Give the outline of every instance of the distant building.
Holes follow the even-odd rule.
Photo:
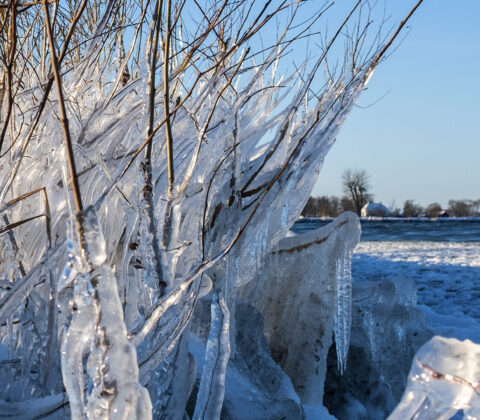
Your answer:
[[[388,217],[390,216],[390,212],[386,206],[381,203],[368,203],[362,207],[361,212],[361,217]]]

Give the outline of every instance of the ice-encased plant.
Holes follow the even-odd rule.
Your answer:
[[[0,43],[2,50],[0,82],[0,210],[3,222],[0,228],[0,384],[0,416],[82,417],[182,418],[190,389],[179,370],[184,364],[189,322],[198,297],[214,288],[211,346],[222,341],[222,351],[208,354],[196,418],[220,416],[218,395],[207,395],[205,389],[223,389],[224,374],[212,364],[228,360],[228,306],[233,304],[239,280],[252,281],[264,255],[284,236],[301,211],[339,129],[371,75],[405,22],[392,34],[383,38],[380,31],[371,35],[372,17],[369,2],[357,1],[331,34],[321,24],[331,4],[316,5],[305,17],[303,2],[267,1],[185,1],[85,0],[78,2],[10,2],[0,9]],[[300,46],[312,48],[312,56],[292,72],[286,65],[289,51]],[[348,331],[336,331],[345,350]],[[313,48],[306,40],[321,42],[323,46]]]

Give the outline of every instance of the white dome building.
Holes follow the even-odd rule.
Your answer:
[[[388,217],[390,216],[390,212],[386,206],[381,203],[368,203],[362,207],[361,212],[361,217]]]

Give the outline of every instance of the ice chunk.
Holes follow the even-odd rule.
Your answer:
[[[480,418],[480,345],[474,343],[469,340],[461,341],[451,338],[435,336],[420,349],[414,359],[410,372],[407,386],[401,401],[393,412],[388,418],[392,420],[417,419],[449,419],[458,411],[463,410],[464,418],[469,419],[475,419]]]

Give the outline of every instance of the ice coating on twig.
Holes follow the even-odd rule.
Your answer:
[[[85,247],[86,257],[88,259],[88,263],[95,267],[101,265],[107,261],[106,245],[102,230],[99,224],[96,212],[91,206],[82,212],[78,217],[83,228],[83,238]]]
[[[61,355],[63,380],[68,393],[72,417],[76,419],[87,418],[91,419],[104,418],[135,419],[151,419],[151,403],[147,390],[140,385],[138,378],[139,374],[135,346],[128,341],[126,328],[123,318],[123,311],[118,292],[116,279],[111,269],[106,263],[105,245],[94,209],[91,207],[85,210],[82,227],[85,237],[87,260],[70,253],[59,287],[59,305],[66,319],[64,325],[60,330]],[[87,368],[84,372],[83,360],[88,353]],[[87,384],[84,383],[85,374],[89,379]],[[99,254],[92,254],[95,250]]]
[[[222,406],[225,389],[225,377],[227,364],[230,354],[230,341],[229,334],[230,314],[223,297],[216,290],[213,294],[211,306],[211,324],[206,349],[205,360],[194,413],[193,420],[212,419],[220,418],[220,414]]]
[[[453,417],[459,410],[463,410],[463,419],[476,419],[480,417],[480,345],[469,340],[461,341],[451,338],[436,336],[423,345],[414,358],[408,379],[407,387],[400,402],[388,419],[393,420],[416,419],[420,420],[433,419],[447,420]]]

